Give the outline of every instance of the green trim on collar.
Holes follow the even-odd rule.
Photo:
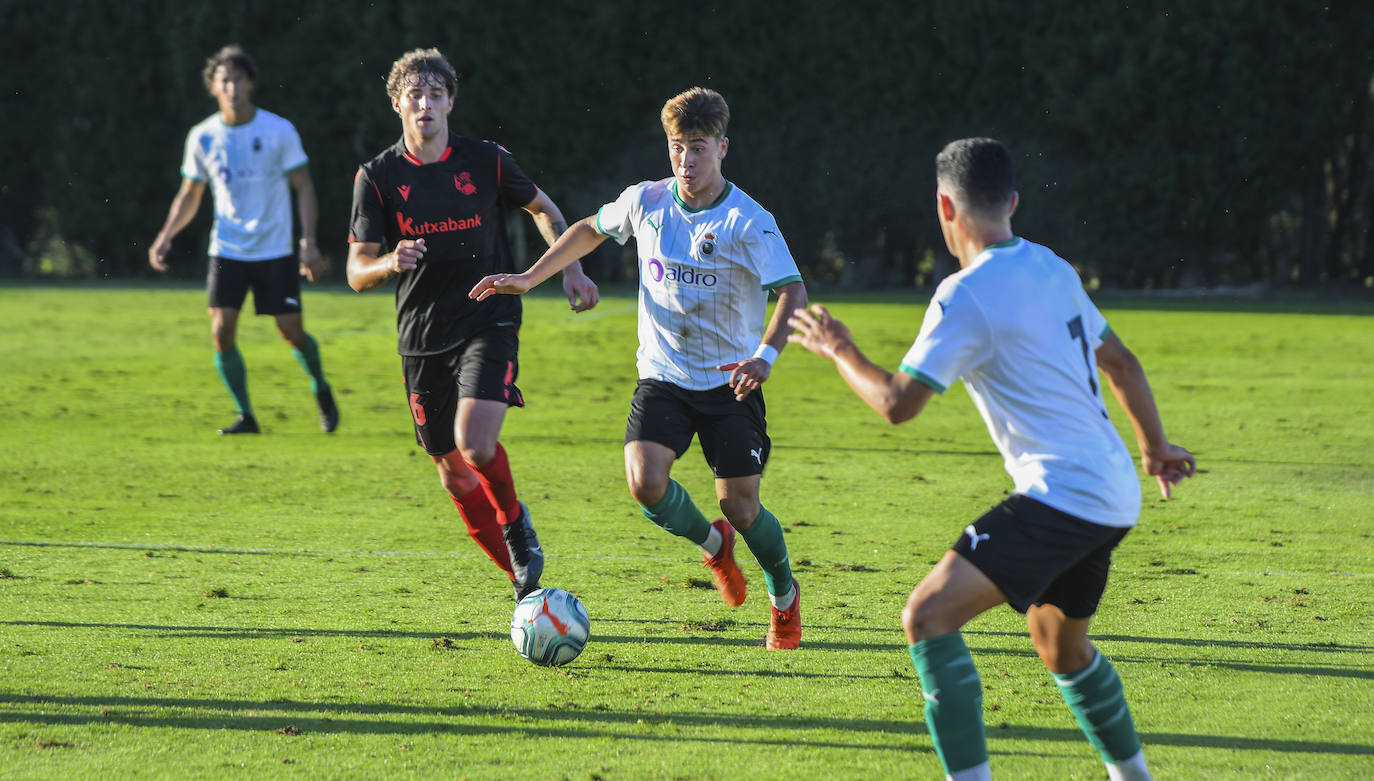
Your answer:
[[[733,189],[733,184],[726,180],[726,185],[721,194],[715,201],[708,205],[700,208],[694,208],[687,205],[678,194],[677,183],[675,178],[670,187],[674,199],[677,204],[689,213],[697,213],[709,210],[721,204]]]

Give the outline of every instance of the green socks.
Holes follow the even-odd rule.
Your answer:
[[[749,529],[738,532],[763,568],[769,593],[775,596],[783,596],[790,592],[793,582],[788,553],[780,523],[774,515],[762,507],[759,514]],[[664,497],[652,507],[641,507],[642,513],[655,524],[677,536],[685,538],[699,546],[706,542],[711,530],[710,524],[693,503],[689,494],[675,481],[670,479]]]
[[[236,345],[228,351],[215,353],[214,361],[216,369],[225,385],[233,398],[237,410],[240,415],[252,416],[252,409],[247,388],[246,375],[246,370],[242,357]]]
[[[785,596],[792,589],[793,577],[790,567],[788,552],[779,520],[767,509],[761,507],[759,514],[749,528],[738,532],[764,571],[766,583],[769,593],[774,596]]]
[[[1108,660],[1099,653],[1086,668],[1070,674],[1052,674],[1063,697],[1090,742],[1099,752],[1106,763],[1115,764],[1123,763],[1141,751],[1141,745],[1131,717],[1120,678]]]
[[[988,761],[982,710],[982,683],[961,634],[955,632],[914,643],[909,650],[924,693],[926,723],[937,754],[947,774],[975,767]]]
[[[292,348],[292,354],[309,375],[311,379],[311,390],[317,394],[330,386],[325,380],[317,342],[311,335],[306,334],[307,345],[304,349]]]
[[[662,499],[652,507],[641,507],[642,513],[654,523],[674,535],[685,538],[699,546],[706,541],[710,533],[710,524],[693,503],[689,494],[675,481],[670,479],[667,491]]]

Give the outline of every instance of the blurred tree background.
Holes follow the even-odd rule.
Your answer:
[[[1017,156],[1022,204],[1015,221],[1018,234],[1051,246],[1076,265],[1092,287],[1157,288],[1237,285],[1374,287],[1374,14],[1361,2],[1210,0],[1195,3],[966,0],[905,3],[876,0],[655,4],[628,0],[410,3],[358,0],[319,3],[258,0],[211,4],[165,0],[0,0],[0,276],[148,277],[146,253],[177,188],[185,133],[216,108],[199,78],[205,58],[227,42],[241,43],[259,62],[255,103],[291,119],[302,135],[321,202],[320,238],[336,279],[343,279],[352,177],[358,165],[394,142],[401,131],[383,90],[390,63],[408,48],[438,46],[461,73],[458,103],[449,123],[461,134],[501,141],[573,222],[634,183],[670,175],[657,114],[665,98],[696,84],[719,89],[733,108],[726,175],[774,212],[810,284],[818,288],[926,287],[952,268],[933,214],[933,156],[948,139],[972,135],[998,136]],[[174,244],[176,275],[202,277],[209,204]],[[634,260],[619,247],[603,246],[587,265],[598,280],[632,279]],[[541,243],[524,219],[511,225],[531,260]]]

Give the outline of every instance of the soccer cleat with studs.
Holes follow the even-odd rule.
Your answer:
[[[710,569],[715,586],[726,605],[734,607],[741,605],[746,599],[747,580],[736,563],[734,552],[736,533],[732,525],[726,519],[717,519],[710,525],[720,533],[722,540],[721,546],[715,557],[703,555],[703,567]]]
[[[800,605],[800,592],[799,587],[794,578],[793,582],[794,598],[792,605],[786,610],[781,611],[770,605],[771,617],[770,627],[767,633],[765,646],[769,650],[791,650],[799,647],[801,636]]]
[[[503,538],[507,546],[511,563],[515,595],[517,602],[540,588],[539,581],[543,570],[544,556],[531,522],[531,517],[527,506],[519,502],[521,513],[518,519],[502,527]]]
[[[232,425],[219,429],[218,434],[223,435],[252,434],[256,434],[260,433],[259,427],[254,417],[249,414],[240,414]]]
[[[319,409],[319,420],[321,429],[326,433],[333,433],[337,428],[340,416],[330,388],[326,387],[316,394],[316,398]]]

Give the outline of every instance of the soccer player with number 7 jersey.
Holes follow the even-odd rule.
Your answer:
[[[917,338],[894,375],[871,362],[855,345],[847,328],[818,305],[793,317],[793,341],[834,362],[851,389],[889,422],[898,423],[917,417],[931,397],[962,379],[1014,479],[1015,493],[965,528],[952,548],[912,592],[902,617],[909,648],[923,690],[927,728],[949,779],[975,781],[991,778],[984,731],[981,682],[959,629],[976,616],[1006,602],[1025,616],[1033,644],[1113,781],[1151,778],[1117,672],[1087,638],[1088,626],[1105,589],[1112,552],[1138,520],[1142,495],[1131,456],[1108,417],[1097,376],[1100,368],[1134,428],[1145,471],[1156,478],[1166,500],[1172,485],[1195,472],[1194,456],[1167,440],[1144,370],[1089,299],[1075,270],[1049,249],[1013,235],[1010,220],[1018,202],[1011,153],[995,139],[976,138],[950,142],[936,158],[937,210],[945,241],[962,268],[937,287]]]
[[[643,514],[660,527],[699,546],[722,599],[732,607],[744,603],[747,585],[733,555],[737,530],[762,567],[771,605],[771,623],[764,642],[767,649],[796,649],[801,637],[800,600],[780,522],[759,500],[759,487],[770,449],[761,387],[787,338],[787,318],[806,305],[807,295],[796,265],[772,215],[722,176],[721,165],[728,149],[729,106],[717,92],[697,87],[668,100],[661,112],[673,177],[631,186],[595,214],[573,225],[532,267],[522,274],[495,274],[482,279],[469,294],[481,302],[494,294],[522,294],[599,246],[608,236],[621,244],[634,237],[639,257],[638,384],[631,405],[624,445],[628,485]],[[669,476],[673,464],[688,448],[695,435],[715,476],[716,492],[723,518],[709,523],[683,487]],[[773,317],[765,322],[768,291],[778,294]]]

